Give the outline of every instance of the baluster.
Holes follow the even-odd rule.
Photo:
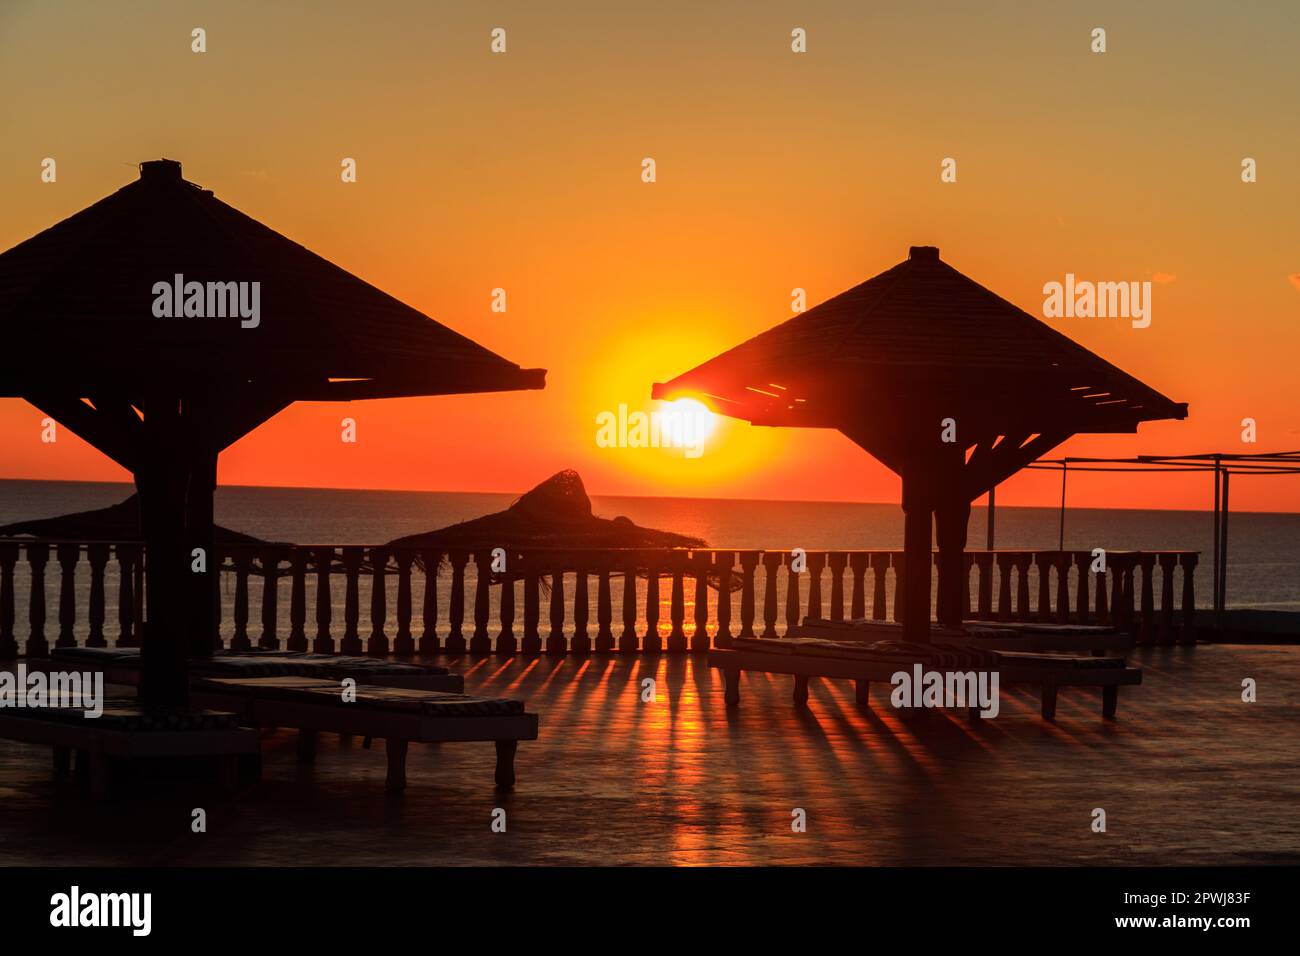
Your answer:
[[[1056,616],[1059,624],[1068,624],[1070,620],[1069,579],[1069,573],[1072,560],[1072,555],[1068,552],[1061,552],[1056,556],[1057,579],[1057,599]]]
[[[901,553],[895,552],[891,554],[891,566],[894,571],[894,597],[892,613],[892,620],[902,624],[904,616],[905,577],[904,557]]]
[[[9,660],[18,657],[18,648],[14,630],[16,602],[14,580],[14,569],[19,556],[19,547],[17,543],[0,543],[0,660]]]
[[[565,619],[565,591],[564,587],[565,561],[564,556],[555,553],[552,558],[553,565],[551,569],[551,589],[549,615],[550,628],[546,644],[546,652],[548,656],[562,657],[568,653],[568,647],[563,628]]]
[[[1136,556],[1131,555],[1126,557],[1123,576],[1122,615],[1126,626],[1132,632],[1136,630],[1139,623],[1134,613],[1134,600],[1135,576],[1137,568]]]
[[[1124,581],[1126,574],[1125,561],[1120,555],[1111,554],[1108,559],[1112,567],[1111,582],[1110,607],[1111,623],[1118,628],[1126,630],[1129,622],[1124,613],[1123,597],[1124,593]]]
[[[515,584],[518,579],[514,569],[518,566],[519,556],[512,554],[507,554],[508,570],[503,576],[501,587],[500,612],[501,629],[497,639],[496,650],[499,656],[514,656],[518,650],[518,644],[514,631],[514,625],[516,613],[515,600]]]
[[[535,657],[541,654],[541,639],[539,631],[540,613],[540,582],[537,567],[537,558],[533,554],[523,557],[524,579],[524,631],[521,647],[522,654],[529,657]]]
[[[963,558],[963,589],[965,597],[965,601],[962,621],[968,621],[972,619],[972,606],[970,582],[971,578],[971,571],[975,564],[974,554],[965,551]]]
[[[809,586],[808,605],[806,613],[809,618],[824,618],[821,586],[822,572],[826,565],[826,554],[822,552],[815,552],[807,555],[809,574]]]
[[[662,638],[657,628],[660,618],[659,575],[659,562],[657,553],[648,551],[646,560],[647,582],[646,615],[647,627],[642,644],[642,650],[644,654],[654,655],[662,652],[663,648]]]
[[[424,597],[422,611],[422,632],[418,648],[420,654],[437,654],[440,650],[440,643],[437,633],[438,609],[437,581],[441,558],[440,552],[426,550],[421,552],[420,559],[423,567],[424,579]]]
[[[1047,552],[1035,552],[1034,557],[1034,563],[1038,569],[1038,599],[1037,610],[1035,619],[1039,622],[1046,623],[1051,621],[1051,569],[1056,557],[1052,554]]]
[[[463,631],[464,617],[464,592],[465,570],[470,556],[464,552],[453,552],[449,555],[452,567],[452,577],[449,607],[449,632],[445,646],[445,652],[453,656],[463,656],[466,652],[466,642]]]
[[[759,561],[759,551],[742,551],[739,558],[742,572],[741,625],[740,638],[751,639],[756,636],[753,629],[755,613],[755,601],[754,582],[755,570]]]
[[[473,612],[474,630],[469,642],[468,650],[471,656],[482,657],[491,654],[491,641],[488,629],[490,614],[490,594],[492,570],[491,571],[492,556],[490,551],[482,550],[474,554],[474,561],[476,574],[474,608]]]
[[[828,561],[831,572],[831,619],[835,621],[842,621],[844,617],[844,572],[847,565],[848,555],[841,551],[830,552]]]
[[[1014,554],[1014,559],[1017,572],[1017,593],[1016,620],[1026,622],[1032,620],[1030,608],[1030,594],[1029,571],[1033,555],[1026,552]]]
[[[1011,597],[1012,593],[1011,587],[1014,558],[1010,553],[998,552],[995,556],[999,576],[997,621],[1010,621],[1013,616],[1013,610]]]
[[[306,613],[306,598],[305,591],[307,550],[296,546],[289,554],[290,572],[290,630],[286,646],[289,651],[298,652],[306,652],[308,645],[305,631]]]
[[[993,619],[993,575],[994,553],[986,551],[974,553],[974,562],[978,569],[977,602],[978,606],[977,619],[984,621],[989,621]]]
[[[1145,638],[1141,630],[1141,614],[1134,612],[1141,595],[1137,594],[1139,561],[1137,553],[1126,555],[1123,578],[1122,607],[1123,618],[1127,630],[1134,635],[1135,643],[1145,643]]]
[[[937,591],[939,556],[937,550],[932,551],[931,562],[932,566],[931,575],[931,584],[932,590],[930,615],[932,615],[932,619],[936,624],[938,620]]]
[[[333,548],[319,548],[314,551],[317,575],[315,613],[317,628],[312,648],[315,653],[328,654],[335,654],[335,643],[331,633],[332,611],[331,573],[335,552]]]
[[[48,657],[49,645],[45,635],[46,612],[45,591],[45,571],[49,555],[49,545],[41,543],[28,543],[27,554],[31,577],[30,584],[29,611],[30,633],[25,652],[29,658],[41,658]]]
[[[143,626],[147,603],[145,576],[147,560],[147,555],[142,551],[140,558],[134,565],[134,593],[136,597],[134,612],[133,633],[138,646],[143,632]]]
[[[251,562],[251,555],[241,548],[232,555],[232,559],[236,574],[236,582],[233,613],[234,629],[230,646],[232,651],[249,651],[252,646],[247,630],[249,615],[248,581]]]
[[[1182,618],[1179,639],[1181,643],[1194,644],[1196,640],[1195,611],[1194,571],[1198,562],[1198,555],[1194,552],[1183,552],[1180,556],[1180,562],[1182,569]]]
[[[610,573],[610,554],[603,551],[596,554],[599,566],[598,581],[598,597],[597,620],[598,630],[595,642],[595,652],[600,653],[609,653],[613,651],[615,644],[612,628],[612,603]]]
[[[264,549],[261,553],[263,572],[263,600],[261,612],[262,629],[258,647],[265,649],[279,649],[280,643],[277,635],[278,615],[278,569],[280,554],[276,549]]]
[[[890,557],[887,552],[871,552],[869,562],[873,577],[872,619],[878,621],[885,621],[888,617],[887,594],[887,580]]]
[[[59,648],[73,647],[77,644],[75,634],[76,606],[76,589],[75,574],[80,555],[80,545],[63,543],[57,546],[56,555],[60,568],[59,623],[60,627],[55,646]]]
[[[864,579],[867,566],[868,556],[865,552],[854,551],[849,558],[849,565],[852,575],[851,612],[851,620],[861,620],[866,616],[865,607],[865,586]]]
[[[208,566],[213,569],[211,587],[207,590],[211,597],[210,632],[210,642],[213,652],[224,648],[221,632],[223,610],[221,598],[221,576],[223,572],[226,556],[219,544],[214,544],[209,557]]]
[[[637,612],[636,608],[637,566],[635,554],[629,551],[624,554],[624,574],[622,604],[622,618],[623,624],[618,644],[619,654],[636,654],[640,646],[636,629]]]
[[[134,625],[137,617],[136,608],[135,569],[141,557],[141,551],[138,545],[126,544],[116,544],[115,555],[119,568],[119,583],[118,612],[119,634],[116,646],[126,648],[139,646],[139,634]]]
[[[672,653],[685,653],[688,645],[684,631],[685,612],[684,563],[685,553],[675,550],[668,553],[668,563],[672,573],[670,601],[670,619],[671,627],[667,642],[667,652]]]
[[[107,646],[104,634],[104,625],[106,617],[105,574],[111,548],[106,544],[88,544],[87,549],[87,556],[90,567],[90,591],[89,595],[87,647],[102,648]]]
[[[762,614],[764,625],[761,637],[769,639],[778,637],[775,626],[778,613],[777,574],[785,556],[780,551],[768,551],[763,553],[762,562],[765,571],[764,586],[764,605]]]
[[[412,611],[412,595],[411,570],[414,559],[414,552],[404,549],[396,552],[394,556],[396,560],[398,573],[397,614],[397,628],[393,642],[393,653],[398,656],[409,657],[415,653],[415,644],[411,629]]]
[[[1103,562],[1103,569],[1095,573],[1094,598],[1095,598],[1096,624],[1103,626],[1109,626],[1112,622],[1109,608],[1107,592],[1107,573]]]
[[[1154,571],[1156,556],[1151,553],[1142,553],[1139,558],[1142,574],[1141,609],[1141,625],[1142,642],[1147,643],[1154,643],[1156,639],[1154,615]]]
[[[710,640],[708,632],[708,574],[711,563],[711,555],[703,550],[692,554],[695,571],[694,633],[691,638],[690,650],[694,653],[706,653],[710,648]]]
[[[1178,554],[1167,552],[1158,556],[1161,572],[1161,598],[1159,632],[1160,643],[1169,644],[1174,642],[1174,570],[1178,561]]]
[[[713,563],[718,583],[717,614],[717,629],[714,640],[714,646],[720,648],[730,648],[734,642],[731,632],[732,609],[731,592],[731,577],[735,554],[729,551],[714,552]]]
[[[371,593],[370,610],[371,632],[366,645],[366,653],[370,656],[387,656],[389,649],[389,640],[386,633],[387,601],[386,577],[388,553],[385,549],[372,547],[368,551],[371,568]]]
[[[1075,585],[1075,612],[1080,624],[1091,624],[1092,620],[1088,610],[1088,568],[1092,566],[1092,555],[1085,551],[1074,551],[1074,565],[1079,571],[1079,583]]]
[[[364,651],[359,635],[359,575],[364,552],[362,547],[342,547],[342,560],[345,576],[344,632],[340,645],[341,653],[345,655],[359,655]]]
[[[795,555],[787,554],[782,558],[787,570],[786,579],[786,634],[790,635],[801,623],[800,571],[795,570]]]
[[[588,626],[590,614],[589,599],[589,555],[579,554],[576,559],[574,602],[573,607],[574,631],[571,650],[573,654],[585,656],[592,652],[592,642],[588,632]]]

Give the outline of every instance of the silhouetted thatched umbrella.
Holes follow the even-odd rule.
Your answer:
[[[544,370],[521,368],[313,253],[184,179],[180,162],[164,159],[141,164],[139,179],[0,255],[0,396],[23,398],[131,472],[139,492],[147,561],[140,695],[145,704],[186,704],[189,657],[210,654],[216,645],[217,575],[191,573],[189,553],[213,546],[212,507],[220,452],[296,401],[338,401],[537,389],[544,386]]]
[[[0,537],[27,535],[42,538],[83,542],[141,542],[143,537],[138,496],[133,494],[124,501],[108,507],[47,518],[22,521],[0,526]],[[261,539],[214,524],[214,539],[217,544],[258,545],[268,543]]]
[[[901,476],[904,517],[903,622],[908,641],[925,641],[930,627],[932,539],[938,536],[938,620],[949,627],[962,624],[966,583],[964,556],[971,502],[1075,434],[1132,433],[1143,422],[1187,418],[1187,404],[1172,401],[941,261],[937,247],[915,246],[906,261],[652,389],[653,398],[699,397],[719,412],[759,425],[836,428]]]

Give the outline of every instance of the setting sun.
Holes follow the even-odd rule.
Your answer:
[[[685,444],[699,446],[709,438],[715,428],[717,417],[701,401],[691,398],[681,398],[673,400],[660,402],[659,412],[666,426],[670,428],[680,429]]]

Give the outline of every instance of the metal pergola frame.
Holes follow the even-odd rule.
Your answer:
[[[1213,507],[1214,539],[1212,562],[1213,567],[1215,627],[1221,628],[1226,599],[1230,475],[1300,475],[1300,450],[1249,454],[1207,453],[1184,455],[1144,455],[1128,458],[1065,457],[1057,459],[1039,459],[1025,467],[1034,470],[1061,470],[1061,499],[1058,547],[1063,551],[1066,502],[1066,479],[1070,471],[1130,473],[1167,472],[1214,472],[1214,503]],[[993,549],[995,526],[995,488],[988,493],[987,548]]]

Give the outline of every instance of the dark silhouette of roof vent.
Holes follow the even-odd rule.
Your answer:
[[[153,160],[140,163],[140,177],[142,181],[157,182],[178,182],[182,180],[182,167],[180,162],[167,159]]]

